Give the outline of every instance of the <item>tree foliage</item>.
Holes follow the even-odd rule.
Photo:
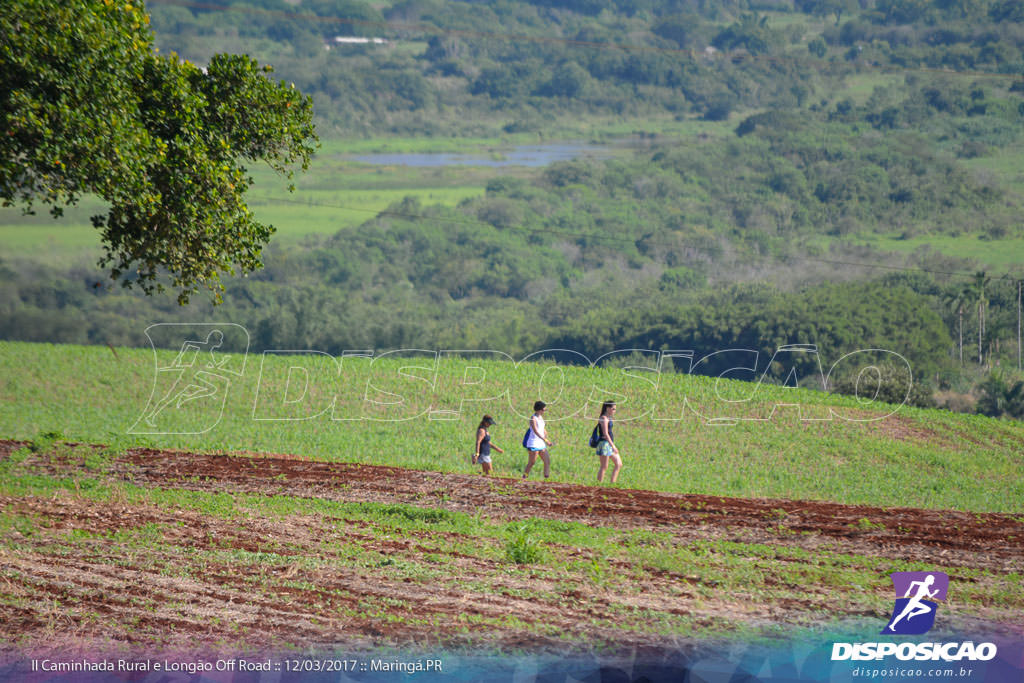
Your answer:
[[[993,372],[981,383],[980,388],[981,395],[978,401],[977,412],[994,417],[1001,417],[1005,416],[1024,420],[1024,381],[1015,381],[1009,380],[1001,373]]]
[[[92,219],[102,232],[106,253],[101,262],[114,278],[150,291],[162,288],[165,270],[183,303],[203,285],[220,297],[220,273],[248,272],[261,266],[261,250],[274,229],[255,220],[242,198],[251,183],[241,162],[264,160],[283,173],[294,163],[305,168],[316,143],[312,123],[312,101],[287,85],[267,79],[269,69],[244,56],[218,55],[203,69],[176,58],[156,56],[142,3],[89,0],[13,0],[0,15],[0,195],[5,206],[18,205],[31,212],[34,202],[50,205],[55,216],[85,193],[95,194],[110,204],[109,211]]]

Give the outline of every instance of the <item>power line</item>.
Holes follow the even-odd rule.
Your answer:
[[[163,4],[201,10],[261,14],[278,18],[386,29],[398,32],[418,32],[459,37],[518,42],[557,44],[601,50],[618,51],[651,52],[709,58],[705,52],[682,48],[583,40],[554,36],[534,36],[526,34],[513,34],[444,28],[425,23],[382,22],[267,9],[245,6],[227,5],[187,0],[149,0],[150,4]],[[963,71],[926,67],[915,68],[860,63],[858,67],[889,71],[918,71],[946,75],[976,78],[1001,78],[1018,79],[1020,74],[1006,74],[991,72]],[[753,55],[747,52],[716,51],[716,55],[720,55],[735,62],[742,61],[790,62],[807,61],[803,56]]]

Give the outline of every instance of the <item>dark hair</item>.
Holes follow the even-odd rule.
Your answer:
[[[602,416],[606,414],[610,408],[616,405],[614,401],[607,401],[603,403],[601,410],[601,414]]]
[[[486,429],[486,427],[494,423],[493,418],[489,415],[484,415],[481,420],[480,424],[478,425],[478,429]]]
[[[536,412],[546,407],[546,403],[542,401],[539,400],[534,403],[533,409]]]

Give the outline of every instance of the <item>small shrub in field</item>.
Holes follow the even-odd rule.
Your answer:
[[[30,442],[29,447],[31,451],[37,453],[49,451],[56,442],[65,438],[62,433],[54,431],[38,433]]]
[[[416,521],[428,523],[453,522],[458,516],[444,509],[420,508],[409,505],[394,504],[377,506],[379,510],[382,514],[400,517],[410,521]]]
[[[85,467],[90,470],[101,471],[106,471],[112,467],[114,455],[105,449],[90,450],[85,454],[84,461]]]
[[[862,517],[855,522],[857,523],[850,525],[861,531],[885,530],[885,524],[873,522],[866,518]]]
[[[519,528],[513,537],[508,543],[506,547],[506,555],[511,562],[518,564],[532,564],[540,561],[543,555],[543,549],[541,544],[538,539],[530,535],[527,529],[523,528]]]

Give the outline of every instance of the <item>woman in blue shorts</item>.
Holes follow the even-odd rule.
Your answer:
[[[474,464],[482,464],[482,474],[489,475],[492,470],[492,463],[490,453],[492,448],[501,454],[505,452],[496,445],[491,442],[491,437],[488,430],[490,426],[494,424],[493,418],[489,415],[484,415],[477,429],[475,449],[472,461]]]
[[[596,446],[596,453],[600,460],[597,481],[602,482],[610,459],[613,464],[613,468],[610,480],[614,484],[622,467],[621,457],[614,442],[613,427],[613,418],[616,411],[616,406],[614,402],[605,402],[602,406],[601,414],[598,420],[599,440]]]

